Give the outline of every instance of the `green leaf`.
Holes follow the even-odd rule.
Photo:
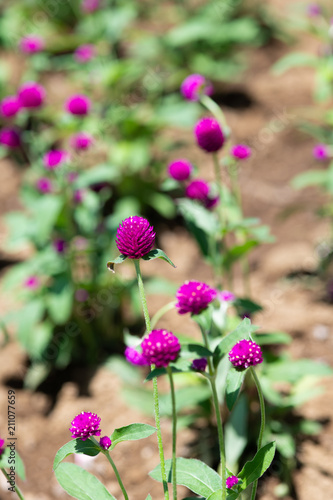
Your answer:
[[[224,253],[223,254],[223,264],[226,269],[230,269],[233,264],[238,260],[248,253],[252,248],[258,245],[258,241],[256,240],[250,240],[241,245],[237,245],[232,248],[228,251]]]
[[[326,170],[309,170],[298,175],[293,178],[291,182],[292,187],[296,189],[302,189],[309,186],[318,186],[325,187],[328,179],[328,174]]]
[[[291,383],[295,383],[303,377],[310,375],[313,377],[320,377],[329,376],[333,373],[332,369],[324,363],[307,359],[292,360],[288,359],[268,364],[265,368],[265,376],[274,381],[286,381]]]
[[[147,495],[146,500],[152,500],[152,498],[150,494],[148,494],[148,497]]]
[[[211,495],[206,499],[208,500],[221,500],[222,496],[222,489],[220,489],[216,491]],[[239,497],[239,493],[235,492],[233,492],[227,494],[226,500],[235,500]]]
[[[272,70],[275,75],[279,75],[288,70],[295,67],[308,66],[316,67],[318,63],[318,57],[312,54],[300,52],[293,52],[281,58],[278,62],[273,65]]]
[[[120,254],[117,258],[112,261],[107,262],[107,268],[114,273],[114,265],[117,264],[121,264],[127,257],[126,255]]]
[[[252,460],[246,463],[241,471],[238,475],[239,478],[242,479],[241,489],[244,490],[252,483],[261,477],[270,465],[274,457],[276,448],[276,442],[271,442],[266,445],[260,449]]]
[[[98,455],[101,451],[100,447],[95,444],[92,440],[88,439],[84,441],[78,438],[77,439],[73,439],[61,447],[56,454],[53,465],[54,472],[61,462],[68,456],[72,454],[84,454],[90,456],[94,456]]]
[[[224,355],[228,353],[235,344],[240,340],[245,339],[249,339],[252,332],[258,328],[252,325],[251,326],[251,321],[247,318],[245,318],[234,331],[230,333],[225,337],[221,341],[216,347],[213,355],[214,365],[217,366],[217,365],[223,357]]]
[[[181,359],[177,360],[177,365],[173,364],[170,364],[170,368],[173,374],[174,373],[183,373],[192,371],[191,367],[191,363],[189,361],[179,358]],[[160,367],[162,368],[157,368],[151,371],[147,376],[145,380],[145,382],[152,380],[153,378],[161,376],[167,374],[167,372],[166,368]]]
[[[151,435],[156,432],[156,428],[150,425],[146,424],[139,423],[135,423],[121,428],[115,429],[111,436],[112,445],[110,449],[111,450],[119,443],[124,441],[137,440],[145,438]]]
[[[232,413],[225,426],[225,443],[227,462],[227,466],[233,469],[238,469],[238,462],[248,442],[248,423],[249,405],[246,396],[242,394],[236,404]]]
[[[159,258],[169,263],[172,267],[176,268],[176,266],[174,264],[164,252],[160,249],[154,249],[142,257],[142,259],[147,261],[157,259],[155,258]]]
[[[253,333],[252,336],[253,341],[260,345],[286,344],[290,344],[293,340],[291,336],[285,332],[281,332],[277,331],[278,332],[260,333]]]
[[[23,480],[26,480],[25,467],[22,459],[16,450],[15,452],[15,467],[17,475]]]
[[[232,411],[233,407],[236,402],[244,379],[245,371],[237,371],[234,367],[230,367],[227,377],[226,384],[226,403],[229,411]]]
[[[52,284],[49,289],[47,296],[46,303],[50,316],[54,323],[59,325],[65,323],[70,317],[72,310],[74,291],[73,287],[70,282],[68,275],[64,274],[60,274],[62,275],[55,276]]]
[[[208,349],[200,344],[195,344],[189,343],[191,344],[182,344],[181,347],[181,356],[184,357],[189,357],[193,358],[198,357],[206,357],[211,356],[214,354]]]
[[[70,495],[79,500],[116,500],[115,497],[110,494],[105,487],[97,478],[87,471],[72,463],[60,463],[55,471],[56,478],[64,490]]]
[[[216,472],[203,462],[195,459],[177,458],[176,461],[177,484],[185,486],[196,494],[204,496],[206,498],[211,494],[221,487],[221,477]],[[152,478],[162,483],[161,470],[160,464],[153,470],[149,474]],[[172,460],[166,460],[166,473],[168,482],[172,483]]]

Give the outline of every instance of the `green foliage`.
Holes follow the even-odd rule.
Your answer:
[[[119,443],[125,441],[142,439],[151,435],[156,431],[155,427],[149,426],[151,425],[145,424],[135,423],[121,428],[115,429],[111,436],[112,445],[110,451]]]

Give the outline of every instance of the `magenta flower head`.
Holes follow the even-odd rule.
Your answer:
[[[254,342],[249,340],[243,339],[236,343],[234,347],[230,350],[229,355],[229,359],[232,364],[238,371],[242,371],[246,369],[251,366],[255,366],[263,362],[262,352],[260,346]]]
[[[205,77],[199,74],[192,74],[187,77],[182,83],[180,89],[182,94],[185,99],[193,101],[198,101],[201,94],[207,95],[211,95],[213,92],[213,87],[211,83],[207,81]]]
[[[222,148],[225,138],[221,128],[218,122],[215,118],[209,117],[200,119],[195,126],[194,131],[198,146],[209,153],[215,152]]]
[[[21,107],[18,98],[15,96],[8,96],[3,99],[2,100],[0,104],[0,111],[2,116],[6,118],[9,118],[16,115],[19,111]]]
[[[237,484],[238,484],[239,480],[237,476],[229,476],[226,480],[226,486],[229,490],[230,489]]]
[[[168,170],[169,176],[178,181],[182,181],[187,180],[190,176],[193,169],[193,167],[189,161],[185,159],[174,160],[170,165],[169,163]]]
[[[48,193],[52,192],[52,183],[50,179],[44,177],[37,179],[36,186],[37,188],[40,192],[45,194]]]
[[[318,160],[326,160],[329,156],[327,146],[324,144],[317,144],[313,149],[313,157]]]
[[[205,283],[197,281],[187,281],[177,290],[176,295],[177,302],[175,306],[178,310],[178,314],[184,314],[189,313],[194,314],[198,314],[208,307],[209,304],[215,299],[217,295],[217,291]]]
[[[91,106],[91,102],[89,98],[86,96],[81,94],[77,94],[72,96],[66,101],[65,107],[66,111],[74,115],[83,116],[88,114],[90,110]]]
[[[101,436],[99,443],[102,448],[106,450],[110,448],[112,443],[111,439],[107,436],[103,436],[102,438]]]
[[[186,188],[185,193],[188,198],[200,201],[204,203],[208,196],[210,191],[210,188],[207,182],[201,179],[194,179],[194,180],[190,182]]]
[[[74,56],[75,60],[79,63],[86,63],[93,59],[95,56],[95,49],[94,45],[90,44],[86,44],[79,46],[75,51]]]
[[[71,423],[71,428],[69,429],[73,438],[79,438],[84,441],[90,437],[95,436],[100,436],[101,432],[101,429],[99,429],[101,418],[96,414],[89,412],[82,412],[75,417]]]
[[[140,366],[144,366],[149,364],[145,356],[136,349],[132,347],[127,347],[124,353],[126,360],[130,363],[134,365]]]
[[[100,0],[83,0],[81,6],[83,12],[86,13],[91,13],[95,11],[99,8],[100,4]]]
[[[70,144],[72,148],[78,151],[82,150],[86,150],[92,145],[93,141],[93,137],[89,134],[85,132],[78,132],[78,133],[70,137]]]
[[[251,148],[246,145],[240,144],[233,146],[230,151],[232,156],[240,160],[245,159],[251,156]]]
[[[9,148],[13,149],[19,147],[21,143],[20,135],[17,129],[15,128],[9,127],[5,127],[0,130],[0,144]]]
[[[310,17],[315,17],[321,15],[321,9],[320,5],[319,5],[315,3],[312,3],[307,6],[307,15]]]
[[[41,52],[44,49],[45,43],[43,38],[37,35],[27,35],[21,39],[19,45],[20,49],[23,53],[30,54]]]
[[[206,358],[197,358],[199,359],[194,359],[192,363],[192,368],[197,371],[205,371],[208,363]]]
[[[162,367],[167,367],[169,363],[177,359],[181,348],[178,338],[167,330],[160,329],[158,330],[153,330],[148,336],[144,338],[141,344],[143,354],[150,365],[154,364],[157,368]]]
[[[117,247],[121,254],[133,259],[139,259],[145,255],[153,248],[155,241],[155,233],[153,228],[146,219],[138,216],[132,216],[122,221],[117,230],[116,241]]]
[[[1,457],[5,450],[5,440],[4,440],[0,438],[0,457]]]
[[[46,93],[44,88],[39,84],[35,82],[27,82],[21,86],[18,91],[18,97],[21,107],[26,108],[37,108],[43,105],[45,99]]]
[[[53,170],[65,162],[69,159],[69,156],[67,152],[62,150],[50,150],[44,155],[43,160],[44,167],[49,170]]]
[[[31,290],[35,290],[40,287],[40,282],[37,276],[29,276],[24,282],[24,286],[29,289]]]
[[[67,244],[66,241],[60,238],[56,238],[53,242],[53,247],[58,254],[62,254],[65,252]]]
[[[219,295],[218,296],[221,301],[231,302],[235,300],[236,299],[235,295],[231,292],[227,290],[223,290],[217,294]]]

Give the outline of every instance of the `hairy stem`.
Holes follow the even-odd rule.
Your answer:
[[[257,451],[261,450],[264,430],[265,428],[265,406],[263,394],[261,386],[259,380],[255,371],[253,367],[251,365],[250,370],[256,385],[258,393],[260,405],[261,418],[261,422],[259,435],[257,445]],[[258,480],[256,480],[253,484],[252,492],[251,496],[251,500],[255,500],[257,488]]]

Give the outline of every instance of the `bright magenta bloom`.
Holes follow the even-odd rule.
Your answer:
[[[262,352],[260,346],[254,342],[249,340],[243,339],[236,343],[234,347],[230,350],[229,355],[229,360],[237,370],[242,371],[246,369],[250,366],[255,366],[263,362]]]
[[[200,97],[200,94],[209,95],[213,94],[213,87],[210,82],[207,81],[205,77],[199,74],[193,74],[184,79],[181,85],[181,92],[185,99],[193,101],[198,101]]]
[[[46,95],[44,87],[39,84],[35,82],[27,82],[21,86],[18,91],[18,96],[21,107],[26,108],[37,108],[43,105]]]
[[[90,99],[86,96],[84,95],[78,94],[70,97],[67,101],[65,105],[65,108],[69,113],[80,116],[87,115],[89,112],[91,107],[91,103]]]
[[[201,371],[205,371],[208,363],[206,358],[197,358],[199,359],[194,359],[192,363],[192,367],[194,370]]]
[[[200,201],[204,203],[207,198],[209,194],[210,188],[207,182],[201,179],[194,179],[186,188],[185,193],[187,197],[196,200]]]
[[[101,436],[99,443],[102,448],[106,450],[109,449],[112,443],[111,439],[107,436],[103,436],[102,438]]]
[[[87,150],[91,145],[93,143],[93,139],[91,135],[85,132],[78,132],[78,133],[70,137],[70,146],[79,151],[80,150]]]
[[[239,144],[237,145],[236,145],[231,148],[231,155],[238,159],[245,159],[251,156],[251,149],[247,145]]]
[[[86,13],[90,13],[95,11],[99,8],[100,2],[100,0],[83,0],[81,5],[82,11]]]
[[[178,338],[169,331],[161,329],[159,330],[153,330],[148,336],[144,338],[141,344],[143,354],[147,360],[149,364],[153,364],[157,367],[167,367],[169,363],[176,360],[179,354],[181,347]]]
[[[0,144],[1,144],[8,147],[9,148],[15,148],[20,146],[21,142],[20,136],[18,130],[15,128],[9,127],[5,127],[0,130]]]
[[[35,290],[40,286],[40,282],[37,276],[30,276],[25,280],[24,285],[27,288],[31,290]]]
[[[75,417],[71,423],[71,428],[69,429],[73,438],[79,438],[84,441],[90,437],[95,436],[100,436],[101,432],[101,429],[99,429],[101,418],[96,414],[89,412],[82,412]]]
[[[313,149],[313,155],[315,159],[320,160],[325,160],[329,157],[328,152],[327,146],[324,144],[317,144]]]
[[[62,164],[69,159],[69,156],[67,152],[63,150],[50,150],[44,155],[43,159],[43,163],[46,169],[51,170],[53,170]]]
[[[48,193],[52,192],[52,183],[50,179],[43,177],[39,179],[38,179],[36,183],[36,186],[39,191],[43,193]]]
[[[178,313],[181,314],[191,313],[192,314],[198,314],[208,307],[209,304],[215,299],[217,295],[217,291],[206,284],[198,281],[187,281],[177,290],[176,295],[177,302],[175,307],[178,309]]]
[[[239,480],[237,477],[238,476],[229,476],[226,480],[226,486],[229,490],[230,489],[237,484],[238,484]]]
[[[8,96],[4,98],[3,98],[0,104],[0,111],[3,117],[4,117],[8,118],[16,115],[20,109],[21,108],[20,103],[17,97],[18,96]]]
[[[79,46],[75,51],[74,56],[75,60],[80,63],[84,63],[88,62],[95,57],[95,49],[94,45],[90,44],[86,44]]]
[[[189,161],[185,159],[174,160],[170,165],[169,163],[168,170],[169,176],[173,178],[178,181],[182,181],[187,180],[190,176],[193,169],[193,167]]]
[[[218,122],[215,118],[209,117],[200,119],[195,126],[194,131],[195,136],[199,147],[206,151],[210,153],[215,152],[222,148],[225,140],[222,130]]]
[[[21,51],[27,54],[31,54],[40,52],[44,49],[45,43],[43,38],[37,35],[27,35],[20,40],[20,45],[19,43],[20,49]]]
[[[64,253],[66,249],[67,244],[66,241],[60,238],[56,238],[53,242],[53,246],[56,252],[60,254]]]
[[[124,354],[127,361],[134,365],[143,366],[147,365],[149,364],[147,360],[144,355],[134,348],[132,347],[127,347],[125,350]]]
[[[124,255],[130,258],[139,259],[145,255],[153,248],[155,241],[155,233],[153,228],[146,219],[138,216],[131,216],[123,221],[119,226],[117,231],[116,244],[119,251]]]

